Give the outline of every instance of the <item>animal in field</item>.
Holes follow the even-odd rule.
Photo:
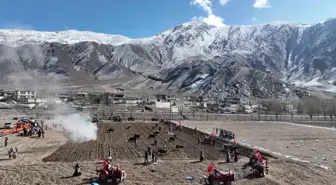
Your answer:
[[[150,134],[149,136],[148,134],[148,139],[155,138],[157,136],[154,134]]]
[[[176,149],[180,149],[185,147],[181,145],[177,145],[176,146],[175,145]]]

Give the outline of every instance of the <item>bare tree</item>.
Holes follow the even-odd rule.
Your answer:
[[[193,119],[194,121],[195,119],[195,114],[197,110],[197,108],[195,102],[195,98],[193,97],[191,97],[191,105],[190,109],[192,113]]]
[[[276,116],[276,120],[278,120],[278,115],[284,112],[285,107],[283,103],[279,100],[275,99],[273,99],[269,101],[269,105],[271,110]]]
[[[299,102],[295,102],[295,106],[297,114],[299,114],[300,115],[304,113],[303,102],[301,101],[297,101]]]
[[[278,115],[282,113],[283,111],[284,113],[284,105],[280,100],[274,99],[270,99],[272,100],[263,100],[261,101],[261,105],[265,111],[269,113],[273,113],[276,117],[276,120],[278,120]]]
[[[330,118],[331,122],[333,120],[333,116],[336,116],[336,100],[331,100],[325,103],[326,107],[327,111],[326,109],[327,114]]]
[[[323,100],[322,99],[320,105],[321,103],[321,110],[323,114],[324,118],[325,122],[328,114],[329,108],[331,106],[329,101]]]
[[[181,100],[178,102],[178,111],[181,117],[182,118],[183,118],[184,106],[184,101],[183,97],[179,99]]]
[[[305,112],[309,115],[311,120],[312,120],[313,116],[317,115],[321,113],[321,101],[315,97],[309,97],[302,99],[302,104]]]
[[[240,106],[239,104],[236,111],[238,112],[236,113],[246,113],[246,107],[245,106],[240,104]]]

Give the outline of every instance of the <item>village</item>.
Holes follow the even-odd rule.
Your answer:
[[[135,117],[143,119],[149,119],[153,117],[163,117],[173,119],[187,119],[196,120],[200,119],[213,120],[220,120],[232,118],[242,120],[288,120],[295,120],[332,119],[329,115],[331,111],[326,114],[326,110],[322,108],[323,100],[319,99],[321,105],[320,110],[305,110],[303,105],[312,104],[315,99],[308,93],[301,94],[301,100],[306,100],[305,102],[293,101],[287,101],[260,99],[250,99],[241,97],[231,96],[220,98],[210,99],[200,96],[179,96],[169,95],[162,93],[149,93],[126,91],[120,88],[116,88],[99,92],[77,91],[45,92],[37,92],[33,90],[0,90],[0,109],[14,109],[23,112],[31,113],[33,109],[38,117],[48,115],[48,105],[65,103],[77,110],[88,113],[92,116],[98,115],[103,119],[108,119],[114,116],[129,117]],[[326,99],[330,104],[330,99]],[[20,115],[15,115],[15,117],[20,117]]]

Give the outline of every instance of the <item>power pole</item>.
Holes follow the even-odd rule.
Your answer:
[[[169,95],[170,109],[170,117],[169,128],[171,134],[172,132],[172,105],[171,100],[172,100],[170,95]]]
[[[141,97],[142,101],[142,105],[143,117],[144,122],[145,120],[145,109],[144,96],[145,96],[144,93],[145,89],[143,87],[142,92],[142,99]]]

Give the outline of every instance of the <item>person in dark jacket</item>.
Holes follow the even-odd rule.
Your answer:
[[[82,175],[81,174],[80,168],[78,163],[77,163],[74,168],[75,170],[73,175],[74,177]]]
[[[205,159],[204,154],[204,149],[201,149],[200,156],[200,162],[201,162]]]
[[[155,152],[152,152],[152,162],[156,162],[156,156]]]
[[[148,162],[148,151],[145,151],[145,159],[144,163],[147,164]]]
[[[5,147],[7,147],[8,143],[8,137],[5,137],[5,142],[4,140],[5,144]]]

